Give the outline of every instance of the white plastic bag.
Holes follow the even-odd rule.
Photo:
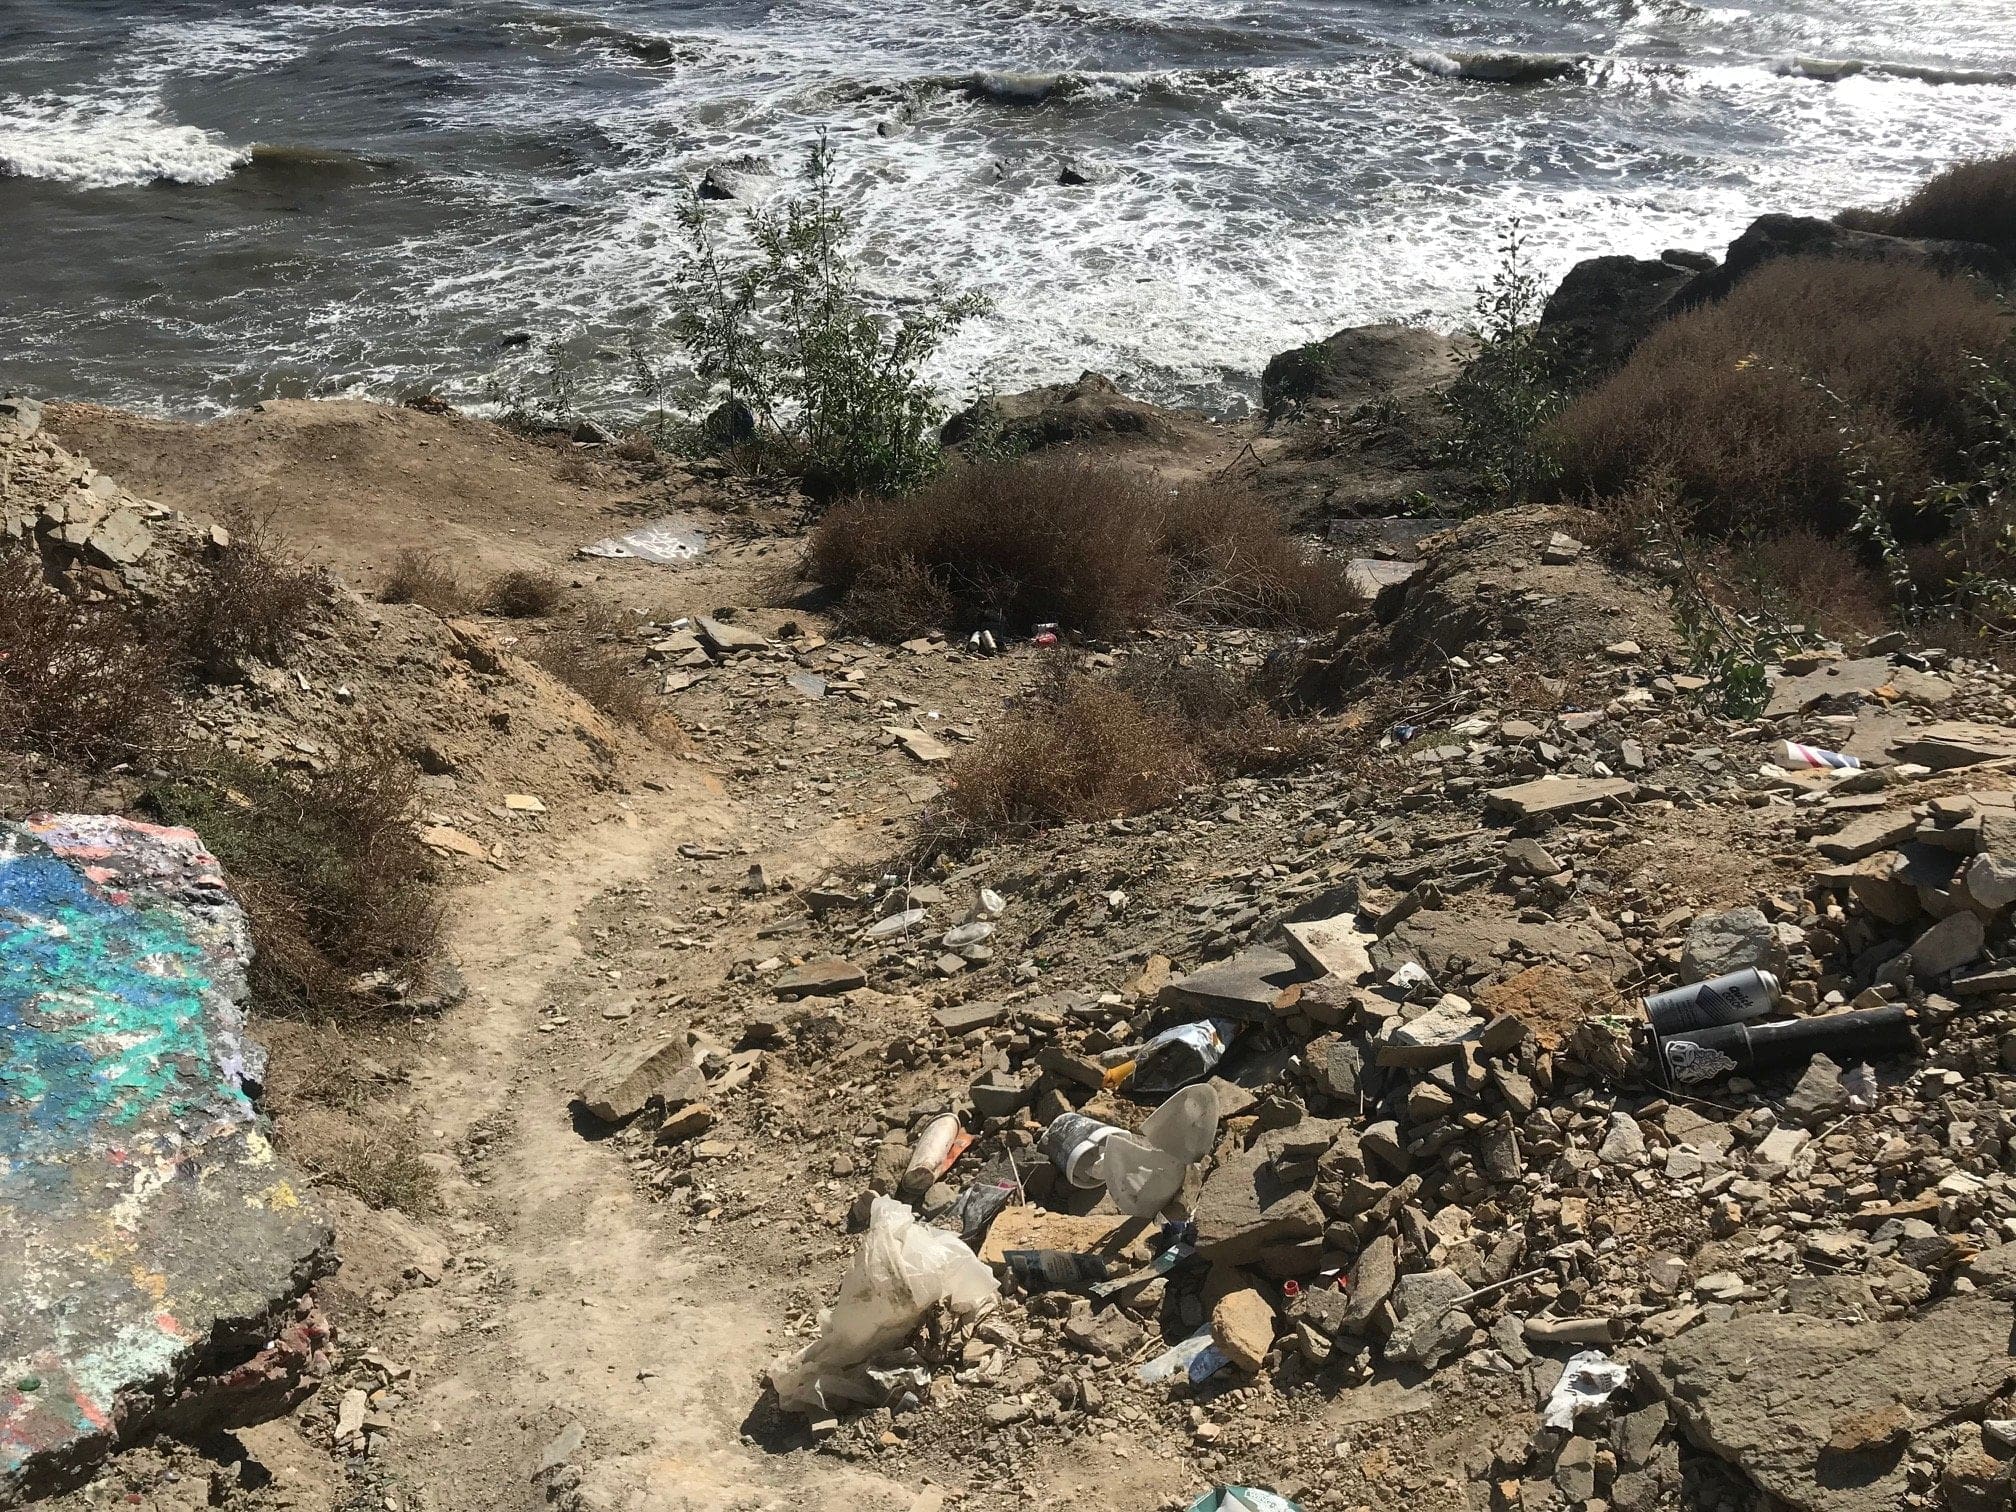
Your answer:
[[[768,1376],[785,1410],[807,1413],[830,1410],[835,1401],[875,1401],[880,1396],[859,1367],[904,1342],[936,1304],[945,1303],[964,1319],[992,1309],[999,1297],[999,1282],[957,1235],[922,1224],[905,1204],[879,1195],[872,1204],[869,1226],[834,1305],[821,1316],[821,1336],[809,1346],[772,1364]]]
[[[1580,1412],[1601,1406],[1630,1379],[1628,1368],[1613,1361],[1601,1350],[1585,1350],[1571,1357],[1543,1408],[1542,1421],[1546,1427],[1572,1432],[1576,1417]]]

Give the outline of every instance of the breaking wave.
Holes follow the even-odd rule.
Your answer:
[[[166,122],[152,113],[114,104],[47,97],[0,103],[0,176],[50,180],[82,188],[108,188],[166,182],[209,186],[225,179],[250,158],[250,149],[229,143],[199,128]]]

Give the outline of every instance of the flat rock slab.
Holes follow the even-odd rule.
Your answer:
[[[1225,960],[1169,982],[1157,995],[1158,1005],[1199,1016],[1228,1016],[1238,1018],[1269,1017],[1289,986],[1312,975],[1309,969],[1291,955],[1268,947],[1253,947]]]
[[[867,978],[865,970],[852,962],[836,957],[812,958],[784,972],[773,982],[773,990],[781,997],[829,996],[857,989],[865,985]]]
[[[1355,914],[1343,914],[1328,919],[1289,923],[1282,928],[1287,950],[1310,971],[1339,978],[1342,982],[1355,984],[1373,970],[1369,952],[1377,939],[1356,928]]]
[[[214,1375],[262,1350],[313,1280],[334,1266],[331,1233],[303,1201],[304,1181],[262,1135],[242,1081],[260,1053],[244,1039],[245,974],[251,952],[244,916],[195,834],[110,817],[59,815],[0,825],[0,1215],[0,1504],[62,1484],[141,1431],[195,1374]]]
[[[581,1102],[594,1117],[608,1123],[622,1122],[642,1111],[654,1098],[671,1108],[700,1100],[706,1093],[705,1076],[691,1064],[691,1052],[681,1039],[655,1046],[627,1048],[608,1057],[580,1089]]]
[[[1918,730],[1892,748],[1893,755],[1900,761],[1919,764],[1937,770],[1948,770],[1989,761],[2016,757],[2016,728],[1961,721],[1946,721]]]
[[[1774,684],[1764,714],[1767,719],[1790,716],[1830,699],[1880,697],[1934,705],[1951,697],[1954,688],[1944,678],[1899,665],[1886,656],[1835,662],[1800,676],[1784,678]]]
[[[978,1253],[981,1260],[991,1265],[1001,1265],[1008,1250],[1048,1250],[1099,1255],[1110,1260],[1121,1258],[1131,1240],[1146,1229],[1144,1222],[1117,1216],[1095,1215],[1080,1216],[1055,1212],[1029,1204],[1005,1208],[994,1220]]]
[[[1917,1433],[1972,1415],[2016,1378],[2016,1358],[2010,1355],[2010,1304],[1986,1290],[1940,1301],[1909,1321],[1852,1323],[1793,1314],[1753,1314],[1695,1328],[1648,1358],[1648,1373],[1693,1442],[1739,1468],[1758,1487],[1797,1512],[1886,1512],[1904,1504],[1908,1488],[1905,1436],[1855,1453],[1837,1446],[1855,1441],[1855,1426],[1902,1409]]]
[[[1893,812],[1873,814],[1854,821],[1835,833],[1816,838],[1813,845],[1823,856],[1840,861],[1860,860],[1879,851],[1891,849],[1910,840],[1916,832],[1917,821],[1908,809]]]
[[[725,653],[741,650],[756,650],[768,647],[770,642],[762,633],[745,626],[701,615],[697,620],[699,631],[704,640],[718,652]]]
[[[1486,795],[1487,805],[1497,812],[1521,819],[1571,812],[1606,804],[1630,801],[1636,794],[1636,785],[1623,779],[1586,778],[1544,778],[1492,791]]]

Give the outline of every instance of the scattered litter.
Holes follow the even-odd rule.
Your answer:
[[[945,948],[956,950],[966,948],[983,943],[995,933],[995,924],[984,920],[958,925],[948,931],[941,941]]]
[[[1750,969],[1648,996],[1644,1001],[1645,1014],[1655,1034],[1666,1035],[1717,1025],[1737,1023],[1767,1016],[1774,1010],[1781,994],[1781,983],[1772,972]]]
[[[1823,769],[1859,770],[1863,763],[1856,757],[1818,747],[1782,740],[1772,748],[1771,759],[1776,765],[1787,770]]]
[[[916,1197],[925,1192],[937,1178],[947,1172],[972,1142],[972,1135],[963,1129],[956,1114],[946,1113],[933,1120],[919,1136],[901,1180],[900,1190],[906,1197]]]
[[[632,559],[661,564],[672,564],[695,559],[705,553],[707,544],[704,532],[692,525],[669,520],[661,520],[644,525],[623,534],[603,539],[579,548],[579,555],[602,559]]]
[[[1546,1427],[1572,1432],[1577,1414],[1604,1405],[1629,1379],[1629,1368],[1613,1361],[1600,1350],[1586,1350],[1570,1358],[1543,1409],[1542,1420]]]
[[[1042,1250],[1015,1249],[1003,1251],[1003,1263],[1028,1292],[1035,1293],[1052,1289],[1067,1289],[1107,1280],[1111,1272],[1106,1259],[1097,1255],[1050,1249]]]
[[[878,940],[892,938],[906,933],[924,923],[928,911],[922,908],[912,908],[889,915],[869,926],[864,932],[867,938]]]
[[[1145,1362],[1137,1371],[1137,1378],[1145,1384],[1163,1383],[1181,1378],[1197,1385],[1231,1364],[1230,1360],[1214,1343],[1210,1327],[1207,1323],[1198,1332]]]
[[[834,1305],[822,1314],[820,1338],[796,1354],[774,1361],[767,1374],[784,1410],[807,1414],[832,1410],[838,1402],[875,1402],[879,1395],[860,1367],[906,1340],[935,1305],[946,1304],[964,1322],[976,1318],[997,1304],[1000,1288],[990,1269],[955,1235],[923,1225],[906,1205],[889,1197],[876,1197],[871,1206],[869,1226]]]
[[[1129,1089],[1136,1096],[1153,1097],[1176,1091],[1209,1075],[1223,1057],[1238,1029],[1232,1020],[1215,1018],[1177,1025],[1149,1039],[1136,1057]]]
[[[1718,1025],[1661,1039],[1660,1048],[1663,1073],[1672,1084],[1693,1085],[1734,1073],[1749,1075],[1802,1063],[1821,1053],[1840,1064],[1859,1057],[1887,1058],[1911,1052],[1916,1044],[1906,1008],[1894,1005],[1774,1023]]]
[[[1187,1512],[1303,1512],[1298,1504],[1272,1491],[1253,1487],[1223,1485],[1206,1494],[1191,1505]]]

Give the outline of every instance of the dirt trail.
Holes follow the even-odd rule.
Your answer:
[[[544,1448],[577,1422],[586,1445],[568,1457],[583,1469],[580,1504],[589,1508],[662,1509],[873,1504],[908,1507],[912,1492],[818,1456],[771,1459],[737,1437],[759,1367],[777,1350],[760,1280],[669,1240],[636,1189],[615,1146],[584,1139],[569,1120],[567,1074],[540,1054],[539,1009],[569,978],[598,969],[580,934],[585,911],[611,887],[644,880],[681,841],[734,842],[743,821],[738,803],[696,773],[685,785],[586,826],[539,869],[495,878],[456,895],[453,941],[472,991],[442,1026],[439,1052],[414,1068],[414,1091],[439,1140],[468,1152],[481,1184],[455,1187],[450,1227],[471,1235],[460,1271],[481,1279],[475,1299],[455,1284],[406,1294],[416,1305],[383,1347],[440,1334],[435,1365],[418,1371],[419,1393],[391,1468],[441,1511],[545,1505],[548,1483],[564,1498],[568,1480],[534,1475]],[[451,1334],[457,1304],[473,1299],[481,1311]]]

